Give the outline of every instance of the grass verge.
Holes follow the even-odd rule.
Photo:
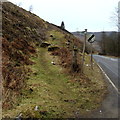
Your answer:
[[[32,72],[28,80],[27,81],[27,87],[22,92],[22,102],[18,104],[15,108],[11,110],[3,111],[3,118],[4,118],[8,117],[13,118],[19,114],[22,113],[22,117],[25,118],[31,117],[32,118],[72,118],[76,117],[76,113],[80,114],[81,116],[86,114],[99,107],[103,97],[106,91],[106,87],[102,79],[100,71],[96,65],[94,63],[94,71],[90,70],[89,60],[89,56],[86,56],[85,71],[85,76],[77,76],[75,77],[68,74],[65,74],[63,68],[60,66],[51,64],[54,58],[47,51],[47,49],[43,48],[38,48],[38,56],[31,58],[34,63],[35,61],[35,64],[30,66],[32,70]],[[38,110],[36,112],[35,107],[38,106]]]

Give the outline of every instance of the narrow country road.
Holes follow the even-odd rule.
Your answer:
[[[118,72],[120,69],[118,65],[118,63],[119,59],[118,59],[107,57],[102,56],[98,55],[93,55],[94,60],[97,62],[103,72],[106,77],[105,79],[107,84],[108,84],[108,89],[109,93],[103,102],[101,108],[91,115],[92,118],[116,118],[120,117],[118,112],[120,111],[120,104],[118,104],[120,99],[119,86],[120,85],[119,76]]]
[[[101,67],[110,79],[114,85],[115,88],[116,86],[115,90],[117,88],[118,89],[119,84],[120,86],[120,81],[118,81],[118,72],[120,68],[118,66],[118,59],[116,58],[117,59],[113,58],[115,59],[111,58],[97,55],[95,55],[93,56],[96,61]]]

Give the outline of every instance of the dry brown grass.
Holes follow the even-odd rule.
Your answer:
[[[36,52],[34,48],[35,47],[30,46],[26,41],[22,40],[18,40],[10,42],[7,39],[3,38],[2,43],[2,64],[3,82],[3,108],[7,109],[12,107],[16,101],[15,101],[14,97],[18,97],[16,96],[20,95],[20,90],[25,87],[25,81],[26,75],[28,71],[29,70],[25,68],[25,65],[30,65],[34,63],[29,59],[30,55]]]

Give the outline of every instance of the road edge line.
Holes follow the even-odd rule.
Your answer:
[[[98,64],[97,63],[98,66],[104,74],[105,76],[111,84],[115,90],[116,90],[119,95],[120,93],[117,88],[108,76],[104,71],[100,65]]]

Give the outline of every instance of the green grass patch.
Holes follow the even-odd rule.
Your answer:
[[[65,35],[61,32],[54,30],[50,30],[52,31],[48,31],[47,35],[48,33],[48,42],[52,44],[50,45],[56,45],[60,47],[64,47],[65,46],[65,42],[68,40],[65,39]],[[50,37],[51,34],[53,37]]]
[[[85,71],[86,75],[90,76],[90,81],[85,80],[85,77],[82,78],[79,76],[75,78],[63,72],[64,71],[62,67],[58,65],[54,65],[50,63],[55,59],[49,53],[46,48],[38,48],[38,56],[34,57],[31,58],[34,63],[35,61],[35,64],[31,66],[30,67],[32,71],[31,75],[27,81],[27,87],[21,92],[23,93],[22,97],[22,101],[15,109],[9,110],[3,112],[3,117],[9,117],[13,118],[14,117],[20,113],[23,113],[23,117],[26,118],[30,117],[35,118],[70,118],[75,117],[75,113],[78,112],[82,115],[86,113],[99,107],[101,100],[101,95],[103,91],[104,93],[104,88],[103,81],[100,80],[101,78],[99,77],[99,81],[96,77],[95,79],[94,76],[93,72],[91,72],[90,68],[85,67]],[[89,59],[90,58],[86,57],[86,63],[84,64],[89,64]],[[35,106],[38,106],[38,111],[35,111]],[[98,71],[99,69],[95,66]],[[80,81],[75,81],[78,79]]]

